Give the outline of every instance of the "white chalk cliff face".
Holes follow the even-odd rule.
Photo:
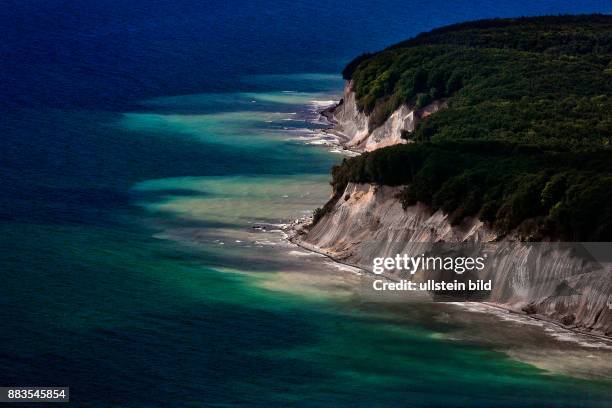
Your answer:
[[[516,311],[522,311],[581,331],[612,336],[612,264],[576,252],[576,245],[570,246],[552,242],[535,244],[518,241],[513,233],[501,236],[476,218],[467,218],[460,225],[452,226],[442,211],[432,212],[426,205],[418,204],[404,210],[397,197],[402,188],[349,183],[342,195],[332,199],[333,206],[316,225],[306,229],[294,239],[302,245],[342,261],[371,271],[374,257],[393,257],[397,254],[419,255],[430,250],[435,251],[434,243],[479,244],[489,257],[485,269],[478,274],[478,279],[492,280],[492,291],[481,300],[498,304]],[[336,131],[345,133],[350,147],[368,150],[406,141],[401,139],[401,130],[414,125],[414,113],[402,107],[377,132],[367,133],[368,116],[358,112],[349,83],[343,104],[334,112]],[[420,272],[412,278],[419,280],[429,279],[425,272]],[[407,278],[400,272],[390,278]]]
[[[414,110],[405,105],[400,106],[381,126],[370,130],[368,125],[369,119],[365,113],[359,111],[356,100],[356,96],[352,89],[352,82],[348,80],[345,86],[342,102],[333,110],[333,119],[336,125],[334,131],[343,136],[345,146],[356,151],[369,151],[384,147],[408,142],[401,137],[403,131],[412,132],[420,119],[438,111],[444,107],[444,102],[436,101],[418,110]]]

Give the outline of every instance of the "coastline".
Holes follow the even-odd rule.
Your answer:
[[[557,321],[535,314],[529,314],[495,302],[478,301],[470,302],[439,302],[455,305],[469,309],[470,304],[482,305],[488,309],[487,313],[500,317],[499,311],[518,317],[542,324],[545,327],[554,328],[583,338],[573,339],[577,343],[581,343],[588,339],[606,342],[602,347],[612,349],[612,338],[603,334],[594,333],[575,328],[568,327]],[[399,281],[387,276],[375,275],[372,271],[357,265],[335,257],[332,253],[312,244],[303,241],[299,237],[305,233],[312,221],[312,217],[303,217],[285,225],[282,229],[286,240],[292,244],[307,251],[321,255],[335,263],[357,269],[370,278],[375,277],[393,282]],[[344,102],[340,101],[319,111],[319,115],[329,124],[329,128],[321,130],[323,133],[334,135],[331,144],[347,152],[361,155],[364,151],[348,148],[347,144],[352,138],[334,129],[337,124],[333,112]]]
[[[413,293],[408,303],[401,305],[390,303],[381,306],[386,310],[393,311],[401,316],[410,315],[409,309],[416,307],[424,312],[428,322],[456,320],[452,334],[440,337],[452,341],[460,341],[485,345],[508,356],[516,361],[529,364],[551,374],[559,374],[587,380],[594,379],[611,380],[612,371],[605,363],[612,353],[612,340],[606,337],[565,327],[556,322],[512,310],[490,302],[436,302],[424,299],[428,294],[418,298],[418,293]],[[338,265],[339,273],[346,273],[346,266],[356,271],[366,280],[382,279],[391,282],[396,282],[392,277],[376,275],[367,269],[335,257],[327,251],[300,240],[295,230],[310,222],[310,217],[306,217],[297,222],[286,224],[282,229],[285,240],[290,244],[308,253],[316,254]]]
[[[573,329],[553,320],[544,317],[517,311],[513,309],[497,303],[482,301],[471,301],[469,302],[438,302],[445,304],[462,306],[468,306],[471,304],[479,304],[491,309],[490,314],[500,316],[493,311],[503,311],[509,314],[520,317],[539,322],[575,335],[584,336],[596,340],[600,340],[606,342],[605,348],[612,348],[612,339],[604,335],[586,332],[579,329]],[[302,222],[289,224],[282,230],[286,234],[285,239],[289,242],[304,250],[321,255],[333,262],[359,270],[366,276],[373,279],[374,277],[392,282],[400,282],[387,276],[376,275],[372,271],[354,264],[344,261],[335,257],[330,253],[316,246],[302,241],[298,239],[298,228],[306,227],[310,223],[311,217],[303,218]],[[580,339],[576,339],[576,342],[580,343]]]

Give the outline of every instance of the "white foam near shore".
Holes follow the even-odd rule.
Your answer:
[[[543,320],[536,319],[530,316],[512,312],[503,308],[476,302],[448,302],[448,304],[460,307],[471,312],[492,314],[501,319],[507,321],[524,325],[529,325],[541,327],[550,336],[560,341],[576,343],[584,347],[612,350],[612,340],[607,340],[598,336],[594,336],[573,331],[567,328],[562,327],[554,323]]]
[[[341,147],[341,142],[338,137],[330,133],[307,129],[297,128],[295,129],[283,129],[284,132],[300,133],[300,136],[284,139],[287,141],[296,141],[303,142],[309,145],[322,146],[329,146],[333,148],[327,150],[331,153],[344,155],[350,157],[354,157],[360,154]]]
[[[332,100],[310,100],[309,105],[314,107],[319,110],[325,108],[330,107],[338,103],[340,101]]]
[[[356,275],[362,275],[362,270],[359,268],[344,264],[336,262],[330,260],[325,263],[337,269],[344,272],[350,272]]]
[[[315,256],[316,254],[309,252],[303,251],[293,250],[288,252],[289,255],[303,257]]]
[[[350,157],[355,157],[359,155],[359,153],[353,152],[349,150],[337,148],[334,148],[329,150],[332,154],[333,153],[344,155]]]
[[[330,142],[326,140],[322,139],[316,139],[308,142],[308,144],[315,145],[325,145],[330,144]]]

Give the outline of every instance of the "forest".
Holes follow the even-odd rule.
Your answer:
[[[373,54],[363,54],[347,65],[343,72],[345,79],[350,80],[357,97],[358,108],[369,115],[369,130],[379,127],[402,103],[417,109],[434,100],[445,100],[447,107],[421,121],[414,131],[402,135],[410,143],[379,149],[345,161],[332,170],[332,183],[337,197],[348,182],[366,182],[389,185],[406,185],[399,198],[405,207],[420,201],[447,213],[452,224],[459,224],[467,216],[476,216],[504,234],[513,230],[524,240],[557,239],[575,241],[612,241],[612,98],[612,16],[587,15],[485,20],[460,24],[437,29]]]

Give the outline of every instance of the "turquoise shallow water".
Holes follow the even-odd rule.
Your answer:
[[[381,304],[369,302],[354,291],[361,278],[284,243],[277,224],[305,214],[328,198],[328,169],[342,157],[318,145],[316,107],[338,96],[342,85],[336,73],[354,56],[381,48],[442,25],[478,18],[563,13],[612,12],[612,5],[599,0],[540,2],[521,0],[433,1],[407,0],[332,2],[292,1],[96,0],[35,2],[7,0],[0,9],[0,265],[0,385],[70,385],[73,407],[397,406],[518,407],[568,406],[609,406],[612,384],[596,374],[610,371],[610,352],[557,340],[539,326],[514,324],[489,315],[437,304]]]
[[[70,385],[76,406],[323,406],[608,406],[612,383],[603,379],[581,379],[540,368],[548,353],[558,360],[553,351],[572,353],[550,341],[538,343],[545,336],[527,328],[477,321],[470,333],[464,313],[434,305],[370,304],[355,296],[356,275],[336,268],[323,258],[306,253],[285,243],[277,225],[303,215],[327,200],[329,167],[343,157],[322,145],[321,124],[315,112],[324,102],[336,99],[342,84],[337,76],[315,75],[249,77],[270,91],[188,95],[145,100],[132,110],[115,114],[92,112],[32,112],[33,121],[50,121],[58,115],[106,142],[97,147],[115,154],[91,155],[91,161],[102,157],[117,165],[104,176],[91,172],[91,178],[52,180],[64,196],[43,201],[42,182],[22,183],[24,193],[5,200],[28,209],[29,217],[16,216],[0,225],[4,263],[0,317],[2,321],[0,364],[4,384]],[[532,342],[544,357],[529,365],[523,357],[502,352],[509,346],[490,334],[498,329],[501,333],[527,333],[521,341]],[[98,194],[95,207],[84,200],[81,189]],[[136,160],[135,175],[113,177]],[[70,154],[61,156],[70,169]],[[177,160],[176,150],[184,151],[183,160]],[[116,139],[128,144],[120,149]]]

